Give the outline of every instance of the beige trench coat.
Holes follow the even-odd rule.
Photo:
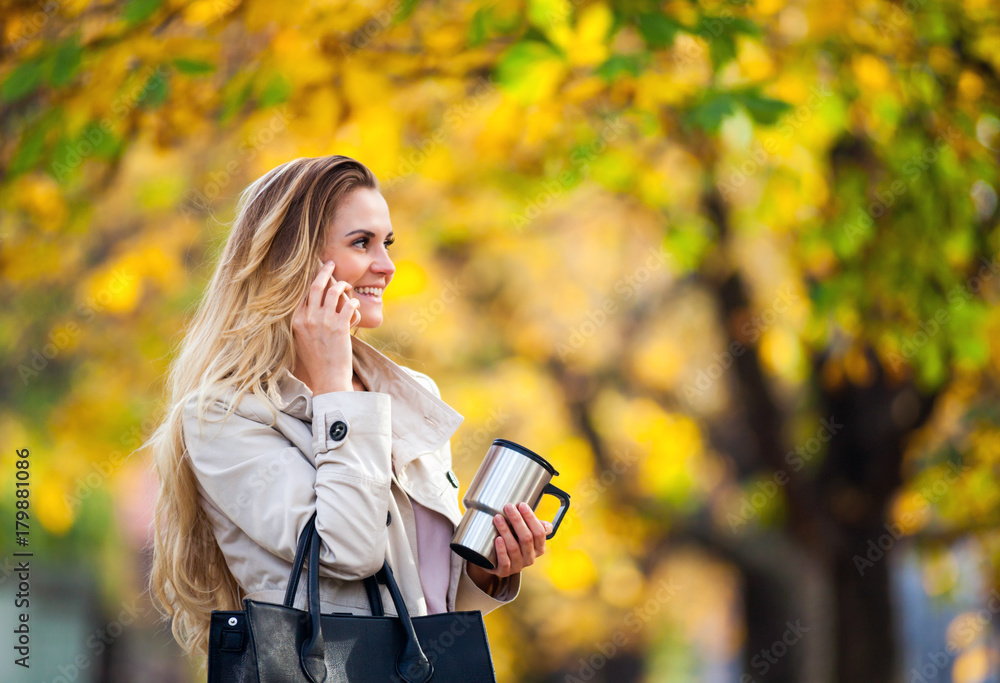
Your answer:
[[[184,419],[185,444],[200,492],[202,505],[230,569],[248,598],[281,604],[299,535],[314,511],[320,542],[320,595],[322,612],[371,613],[362,582],[388,560],[411,616],[428,614],[418,572],[418,558],[412,499],[449,519],[453,530],[463,516],[458,504],[458,481],[452,471],[450,439],[465,418],[442,400],[435,382],[425,374],[398,365],[357,337],[352,336],[354,368],[368,392],[329,392],[314,397],[307,386],[286,370],[277,382],[284,406],[274,422],[265,404],[250,393],[244,396],[232,417],[220,423],[225,409],[220,400],[206,410],[206,421],[198,424],[196,397],[185,402]],[[504,579],[494,597],[481,590],[466,573],[467,562],[450,550],[450,572],[446,605],[449,611],[479,610],[484,614],[514,599],[520,591],[520,573]],[[397,614],[386,586],[380,586],[386,614]],[[306,609],[304,574],[293,606]]]

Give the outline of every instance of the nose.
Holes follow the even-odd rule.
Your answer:
[[[387,281],[391,278],[394,273],[395,267],[388,253],[384,250],[383,250],[373,262],[371,268],[372,272],[387,276]]]

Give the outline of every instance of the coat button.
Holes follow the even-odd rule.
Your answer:
[[[386,526],[389,526],[391,522],[391,512],[389,511],[387,511],[387,517]]]
[[[448,480],[455,489],[459,488],[459,483],[457,478],[453,471],[449,469],[446,475]]]
[[[340,441],[343,440],[347,433],[347,425],[345,422],[338,420],[331,425],[329,432],[331,438],[336,441]]]

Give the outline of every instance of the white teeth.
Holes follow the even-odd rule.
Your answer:
[[[382,290],[380,288],[364,287],[356,288],[356,292],[360,293],[372,295],[377,297],[381,294]]]

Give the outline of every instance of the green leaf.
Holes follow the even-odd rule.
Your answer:
[[[141,22],[148,18],[158,9],[161,4],[162,0],[130,0],[123,10],[122,17],[128,24],[133,25]]]
[[[963,362],[974,368],[979,368],[986,364],[989,359],[989,345],[986,339],[981,336],[972,336],[967,338],[961,337],[957,337],[953,339],[953,347],[958,361]]]
[[[729,33],[711,38],[709,43],[710,57],[714,68],[718,70],[727,63],[735,58],[736,54],[735,42]]]
[[[703,15],[698,20],[695,31],[700,36],[708,42],[713,66],[717,69],[733,59],[736,53],[735,36],[740,33],[757,36],[762,33],[760,27],[747,19],[730,16],[723,16]]]
[[[553,58],[558,56],[554,49],[546,43],[538,41],[521,41],[511,46],[501,57],[497,64],[497,74],[499,82],[505,84],[510,84],[518,80],[538,62]]]
[[[420,0],[403,0],[400,4],[399,9],[392,19],[392,25],[398,24],[408,18],[416,8]]]
[[[763,32],[760,26],[748,19],[742,18],[730,18],[728,22],[731,33],[741,33],[754,36],[760,36]]]
[[[777,122],[781,115],[793,108],[791,105],[783,101],[763,96],[758,92],[751,90],[740,94],[739,99],[750,115],[756,122],[767,125],[772,125]]]
[[[287,101],[292,92],[292,87],[290,82],[280,73],[276,73],[266,83],[260,93],[259,100],[260,107],[264,108],[278,104]]]
[[[85,126],[78,136],[77,144],[77,148],[84,148],[82,143],[85,141],[91,144],[93,150],[91,153],[96,156],[108,159],[114,157],[120,146],[120,140],[112,133],[101,126],[99,122],[95,121]]]
[[[595,74],[608,82],[613,81],[622,74],[627,73],[633,76],[638,76],[645,67],[648,62],[649,54],[636,54],[632,55],[614,55],[598,66],[595,70]]]
[[[237,73],[224,87],[222,95],[222,105],[219,117],[219,123],[226,123],[241,110],[253,93],[253,85],[252,74],[247,72]]]
[[[659,12],[643,12],[637,16],[637,28],[648,46],[653,49],[667,48],[672,45],[678,31],[682,27],[679,23]]]
[[[178,58],[173,60],[174,66],[182,73],[192,75],[202,75],[209,74],[215,71],[215,65],[210,61],[186,58]]]
[[[498,83],[524,102],[536,101],[540,95],[539,82],[536,76],[539,68],[546,62],[561,59],[559,53],[551,46],[545,42],[529,40],[523,40],[509,47],[501,56],[496,65],[496,78]]]
[[[46,126],[42,125],[37,125],[23,133],[21,139],[8,168],[8,173],[13,177],[34,168],[41,158],[45,140]]]
[[[7,103],[15,102],[32,93],[40,83],[42,75],[41,65],[39,59],[33,59],[16,66],[0,87],[0,101]]]
[[[687,114],[688,122],[700,128],[709,133],[716,133],[724,119],[735,112],[735,100],[730,93],[714,93],[706,96],[704,100]]]
[[[478,8],[470,20],[467,43],[471,47],[476,47],[484,43],[487,35],[487,16],[489,12],[489,8]]]
[[[227,122],[241,110],[252,94],[253,88],[253,82],[247,78],[246,74],[240,74],[232,79],[226,86],[224,91],[222,107],[219,116],[219,122],[223,124]]]
[[[747,19],[731,16],[716,16],[707,14],[700,16],[695,29],[697,34],[709,41],[715,37],[726,36],[731,37],[738,33],[757,36],[762,35],[762,30],[758,25]]]
[[[73,37],[63,42],[55,54],[49,81],[54,87],[61,87],[70,83],[76,75],[79,69],[83,51],[77,36]]]
[[[166,75],[159,68],[150,77],[146,82],[137,103],[148,109],[154,109],[160,106],[167,98],[169,90]]]

